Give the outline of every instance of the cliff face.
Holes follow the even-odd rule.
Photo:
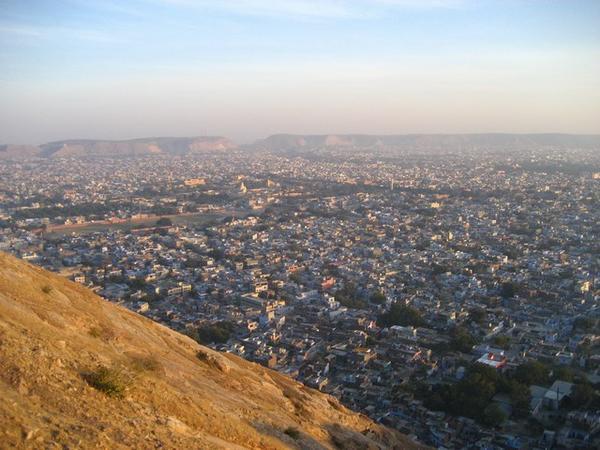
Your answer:
[[[0,254],[0,426],[0,442],[10,448],[146,448],[228,448],[270,449],[289,448],[315,449],[330,448],[361,449],[397,448],[403,449],[420,448],[403,435],[375,424],[367,418],[344,408],[333,398],[308,388],[282,375],[234,356],[215,352],[167,328],[102,299],[83,287],[5,254]]]
[[[135,156],[155,154],[178,155],[222,151],[236,148],[235,144],[226,138],[222,137],[189,137],[179,138],[160,137],[156,138],[148,138],[120,141],[76,140],[53,142],[40,146],[41,156],[60,157],[101,156]]]

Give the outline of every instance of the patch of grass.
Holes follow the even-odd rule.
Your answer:
[[[297,428],[293,427],[289,427],[284,430],[284,433],[293,439],[296,440],[300,438],[300,432]]]
[[[43,293],[48,294],[50,294],[52,292],[53,288],[49,285],[43,285],[41,289]]]
[[[94,371],[82,374],[83,378],[89,385],[111,397],[122,398],[129,383],[128,377],[124,374],[122,370],[100,366]]]
[[[201,350],[196,353],[196,357],[201,361],[205,363],[210,367],[215,368],[222,372],[229,373],[229,368],[226,363],[224,363],[221,359],[216,357],[213,355],[206,352],[206,351]]]
[[[110,340],[110,339],[114,338],[114,333],[111,329],[104,326],[95,327],[97,326],[90,328],[88,332],[89,335],[95,338],[100,338],[106,341]]]
[[[101,329],[97,327],[92,327],[88,332],[89,335],[95,338],[97,338],[101,337],[102,333],[101,334]]]
[[[163,367],[159,361],[153,356],[131,356],[131,361],[133,369],[137,372],[155,372],[162,371]]]

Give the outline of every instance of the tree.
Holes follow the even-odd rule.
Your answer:
[[[463,327],[457,326],[451,330],[450,334],[451,338],[450,344],[450,348],[455,351],[459,351],[464,353],[468,353],[472,351],[473,347],[478,343],[475,337],[469,333],[467,329]]]
[[[172,226],[173,224],[172,220],[170,218],[166,217],[160,217],[156,222],[156,226],[160,227],[167,226]]]
[[[560,380],[568,382],[572,382],[574,378],[574,374],[572,369],[568,367],[564,366],[558,366],[552,370],[552,379],[555,380]]]
[[[298,272],[294,272],[289,275],[289,280],[299,285],[302,283],[301,274],[300,276],[300,271],[296,271]]]
[[[360,296],[358,289],[354,283],[348,282],[340,289],[335,292],[334,296],[336,301],[338,301],[340,304],[349,308],[358,309],[366,309],[368,305],[366,300]]]
[[[485,310],[482,308],[478,307],[474,307],[469,310],[469,316],[470,320],[480,325],[484,324],[487,318],[487,314]]]
[[[525,385],[514,380],[510,380],[508,383],[508,388],[512,406],[514,416],[520,418],[524,418],[528,416],[529,412],[531,396],[529,388]]]
[[[392,304],[389,310],[378,317],[377,321],[379,326],[388,327],[396,325],[405,326],[422,326],[426,323],[418,310],[412,307],[397,302]]]
[[[145,289],[147,285],[144,279],[142,278],[135,278],[130,280],[129,281],[129,286],[134,290],[141,290]]]
[[[492,427],[497,427],[501,425],[507,418],[505,412],[496,403],[492,403],[484,409],[482,422],[485,424]]]
[[[235,327],[233,323],[225,321],[223,321],[212,324],[205,325],[190,331],[189,335],[191,338],[204,345],[215,343],[224,343],[228,341]]]
[[[375,338],[371,336],[367,336],[366,343],[367,347],[375,346],[378,344],[378,340]]]
[[[498,335],[494,337],[492,343],[493,341],[494,346],[507,350],[510,347],[511,339],[509,336],[505,335]]]
[[[590,384],[586,383],[579,383],[574,386],[572,392],[570,396],[565,402],[565,406],[570,409],[591,409],[590,406],[595,405],[597,406],[598,401],[600,397],[595,390]]]
[[[221,260],[225,257],[225,251],[219,248],[213,248],[208,252],[208,256],[212,258],[216,261],[220,261]]]
[[[510,298],[515,296],[519,291],[519,286],[515,283],[511,281],[510,281],[502,283],[500,294],[500,295],[505,298]]]
[[[371,303],[379,305],[383,304],[386,302],[386,298],[384,294],[380,291],[376,291],[371,295],[370,299],[369,299]]]
[[[520,382],[528,386],[535,384],[538,385],[544,385],[549,383],[549,371],[547,366],[538,361],[532,361],[521,364],[517,368],[515,374],[515,379]]]
[[[507,416],[497,404],[493,403],[492,399],[494,395],[500,392],[509,393],[514,413],[518,417],[527,417],[529,410],[529,391],[528,387],[508,378],[494,369],[483,364],[475,363],[468,366],[464,379],[454,384],[441,384],[430,386],[420,385],[413,393],[423,401],[428,409],[444,411],[455,416],[459,415],[472,418],[488,426],[497,426],[503,423]]]
[[[578,330],[580,330],[587,333],[593,331],[596,326],[596,320],[588,317],[578,317],[574,322],[573,327]]]

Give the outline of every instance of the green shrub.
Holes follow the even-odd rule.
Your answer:
[[[89,385],[111,397],[122,398],[127,387],[128,383],[128,379],[122,371],[117,369],[100,366],[94,371],[83,374],[83,378]]]

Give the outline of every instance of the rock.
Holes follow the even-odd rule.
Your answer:
[[[33,429],[26,432],[25,440],[31,440],[34,436],[38,429]]]

